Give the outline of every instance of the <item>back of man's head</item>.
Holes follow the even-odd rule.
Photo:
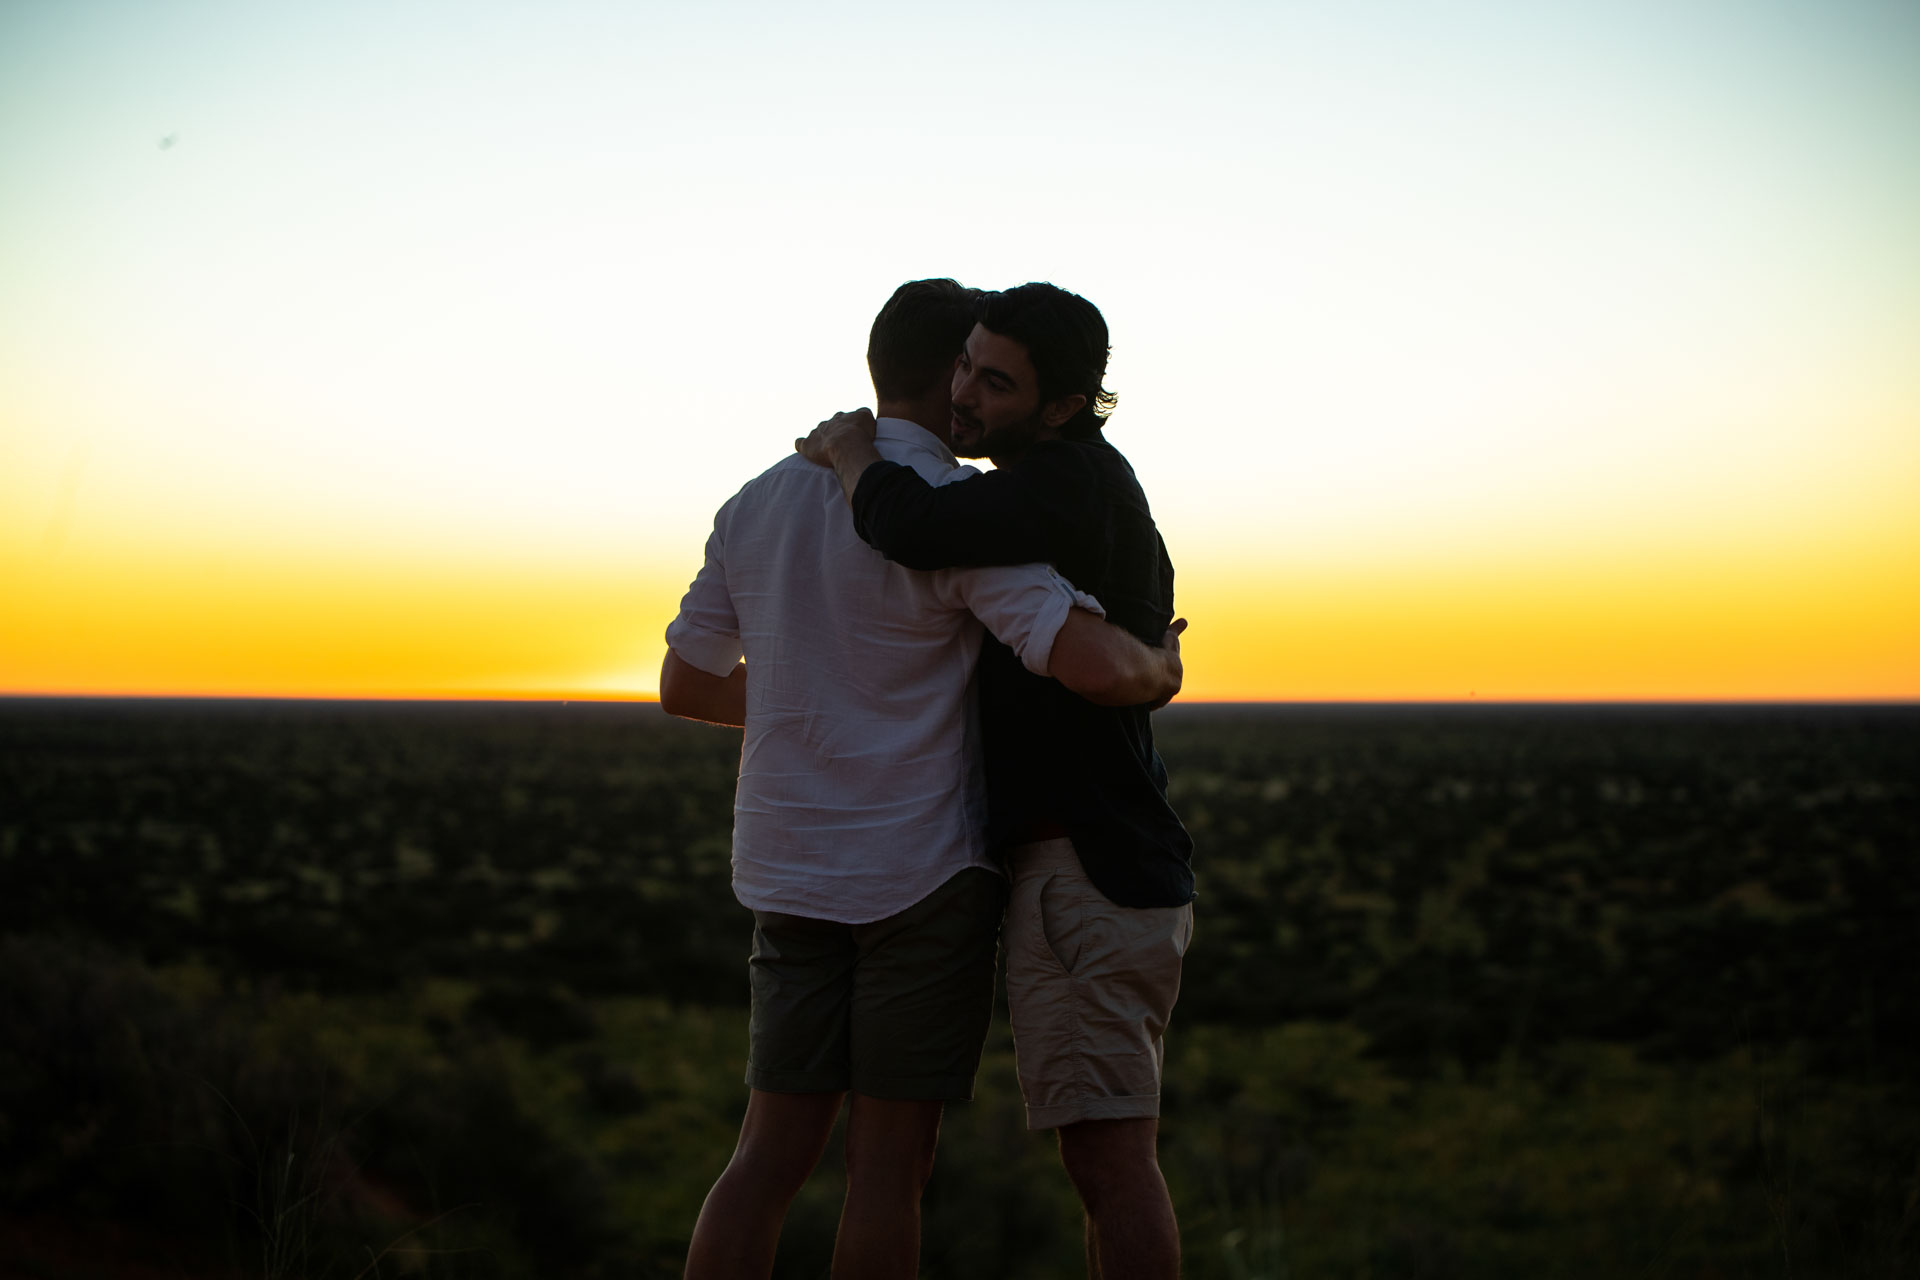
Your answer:
[[[1087,403],[1060,429],[1063,436],[1082,439],[1100,431],[1118,400],[1102,386],[1110,351],[1108,329],[1100,311],[1085,298],[1045,282],[1031,282],[1014,288],[985,295],[976,314],[979,323],[994,333],[1023,343],[1035,368],[1042,404],[1066,396],[1083,395]]]
[[[973,327],[980,291],[962,286],[950,278],[911,281],[899,287],[877,315],[870,332],[867,360],[877,399],[884,401],[912,400],[948,385],[956,358]]]

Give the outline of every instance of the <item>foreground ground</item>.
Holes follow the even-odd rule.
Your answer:
[[[1920,910],[1920,714],[1900,709],[1325,709],[1189,711],[1157,717],[1180,808],[1200,846],[1199,932],[1169,1050],[1164,1156],[1194,1277],[1605,1276],[1902,1276],[1920,1250],[1920,1003],[1910,936]],[[12,703],[0,715],[0,1276],[616,1276],[674,1275],[698,1201],[726,1156],[742,1105],[744,917],[726,889],[726,830],[737,735],[671,723],[646,707],[418,707]],[[1072,1276],[1080,1267],[1073,1200],[1045,1141],[1023,1132],[1004,1028],[990,1044],[976,1102],[950,1112],[927,1219],[927,1276]],[[791,1218],[780,1273],[823,1275],[839,1194],[831,1155]]]

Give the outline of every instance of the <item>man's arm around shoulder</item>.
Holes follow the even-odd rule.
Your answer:
[[[966,566],[1009,565],[1060,560],[1061,547],[1098,494],[1096,478],[1069,452],[1037,451],[1019,466],[999,469],[956,484],[932,485],[910,467],[884,459],[875,448],[872,416],[863,410],[837,415],[794,443],[797,451],[810,461],[833,470],[853,510],[856,533],[887,558],[911,568],[927,570]]]

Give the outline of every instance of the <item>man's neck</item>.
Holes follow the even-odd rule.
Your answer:
[[[877,398],[876,418],[896,418],[911,422],[925,430],[945,445],[951,447],[951,408],[945,401],[936,404],[933,400],[897,400]]]

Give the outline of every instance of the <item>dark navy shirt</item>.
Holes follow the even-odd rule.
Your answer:
[[[888,558],[917,569],[1046,561],[1106,607],[1108,619],[1156,646],[1173,618],[1173,569],[1131,466],[1103,437],[1041,442],[1015,463],[975,478],[934,488],[908,467],[876,461],[862,475],[851,501],[857,532]],[[1032,675],[1012,652],[989,636],[980,658],[979,677],[990,814],[989,841],[995,847],[1055,825],[1066,830],[1093,884],[1115,904],[1132,907],[1178,906],[1194,898],[1190,838],[1166,799],[1166,772],[1154,746],[1146,707],[1097,707],[1050,679]]]

